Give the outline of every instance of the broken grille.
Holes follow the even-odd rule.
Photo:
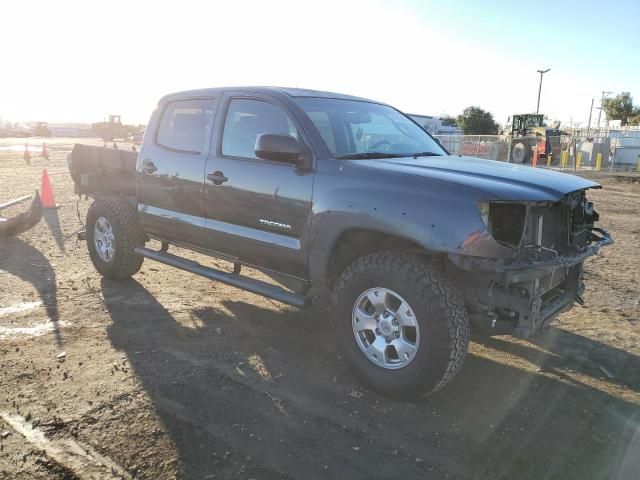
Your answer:
[[[563,204],[557,203],[542,214],[538,221],[538,227],[537,244],[556,251],[563,254],[569,246],[569,230],[570,222],[569,211]]]

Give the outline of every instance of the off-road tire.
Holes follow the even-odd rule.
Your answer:
[[[334,285],[330,306],[331,316],[339,350],[349,365],[369,388],[391,398],[402,399],[420,398],[438,390],[454,378],[461,367],[468,349],[470,334],[468,315],[461,296],[457,289],[448,282],[437,268],[421,257],[408,254],[389,252],[378,252],[361,257],[343,271]],[[375,287],[388,288],[398,293],[411,305],[422,333],[415,357],[409,364],[399,369],[391,370],[376,365],[367,359],[356,342],[352,327],[352,315],[356,299],[366,290]]]
[[[129,278],[140,270],[144,258],[134,252],[134,248],[144,246],[144,236],[139,225],[137,216],[134,206],[124,198],[116,197],[99,197],[94,202],[87,213],[86,236],[89,253],[96,270],[105,277],[118,280]],[[96,220],[101,217],[107,218],[113,230],[115,247],[113,259],[108,262],[103,261],[96,250],[94,239],[94,231]]]
[[[520,141],[516,141],[513,146],[511,155],[513,163],[525,165],[530,163],[531,152],[531,148],[526,142]],[[518,153],[519,150],[522,153]]]

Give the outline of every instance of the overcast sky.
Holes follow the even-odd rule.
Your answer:
[[[582,1],[401,1],[300,0],[222,1],[54,1],[15,0],[2,2],[0,22],[0,117],[12,120],[76,121],[95,122],[111,113],[122,114],[124,123],[145,123],[160,96],[169,92],[193,88],[240,85],[279,85],[336,91],[388,102],[407,112],[432,115],[457,114],[471,104],[490,110],[501,124],[510,113],[535,112],[539,76],[536,69],[552,68],[544,78],[540,110],[552,119],[587,121],[591,99],[595,97],[597,108],[601,90],[630,91],[640,104],[640,0]]]

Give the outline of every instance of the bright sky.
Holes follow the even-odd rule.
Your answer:
[[[640,104],[640,0],[538,0],[533,2],[476,0],[356,1],[345,0],[179,1],[14,0],[3,2],[0,29],[0,118],[16,121],[98,121],[111,113],[122,114],[124,123],[146,123],[158,99],[168,92],[193,88],[241,85],[281,85],[334,91],[382,100],[412,114],[457,114],[471,104],[490,110],[501,124],[512,113],[535,112],[539,77],[536,69],[552,68],[544,77],[540,111],[553,119],[587,121],[591,99],[595,97],[597,108],[602,90],[631,92]]]

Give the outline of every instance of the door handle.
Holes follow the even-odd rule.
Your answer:
[[[215,171],[215,172],[208,174],[207,173],[207,178],[211,181],[216,185],[220,185],[228,181],[228,178],[220,171]]]
[[[158,170],[154,163],[149,159],[147,159],[143,161],[142,165],[142,169],[145,173],[149,174],[153,174],[153,173]]]

